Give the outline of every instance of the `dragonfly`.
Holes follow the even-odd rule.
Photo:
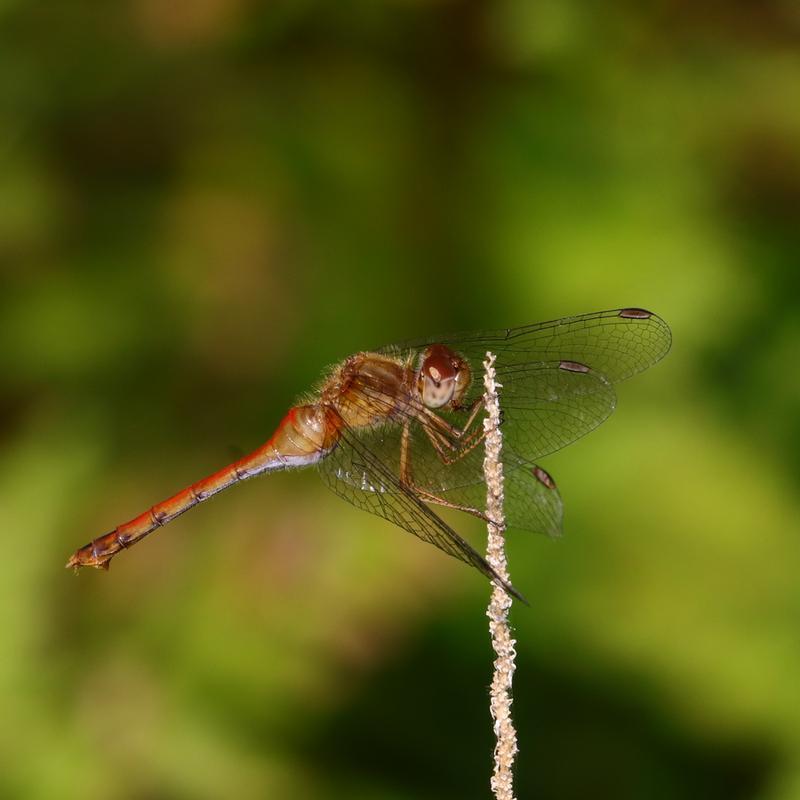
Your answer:
[[[512,585],[500,578],[484,558],[433,509],[452,508],[486,519],[483,507],[485,499],[482,363],[488,351],[493,353],[500,390],[505,481],[505,521],[508,526],[559,537],[562,529],[563,504],[554,479],[538,462],[595,429],[613,412],[616,402],[615,384],[638,374],[663,358],[671,347],[671,330],[661,317],[641,308],[620,308],[506,329],[436,336],[354,354],[331,369],[319,386],[288,411],[270,438],[261,447],[76,550],[67,563],[67,568],[93,567],[107,569],[113,557],[197,505],[237,483],[265,473],[315,465],[327,486],[354,506],[381,517],[473,567],[518,598],[525,600]]]

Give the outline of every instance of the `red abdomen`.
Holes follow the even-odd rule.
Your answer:
[[[68,561],[67,567],[92,566],[106,568],[115,554],[139,541],[157,528],[164,525],[191,508],[233,484],[265,472],[309,465],[321,459],[338,442],[340,420],[337,413],[320,405],[306,405],[292,408],[281,422],[272,437],[257,450],[209,476],[195,483],[128,522],[121,525],[77,550]]]

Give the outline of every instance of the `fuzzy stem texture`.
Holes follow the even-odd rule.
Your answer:
[[[517,749],[517,736],[511,716],[512,692],[512,681],[515,668],[515,641],[512,636],[507,616],[513,600],[502,586],[494,583],[487,613],[492,644],[496,657],[490,695],[490,709],[497,741],[494,752],[494,769],[490,784],[496,800],[514,800],[513,781],[513,764]],[[502,384],[497,383],[494,365],[495,356],[487,351],[484,363],[484,401],[488,417],[484,418],[485,442],[484,474],[487,486],[486,514],[491,521],[487,523],[488,533],[487,561],[499,576],[508,583],[509,577],[505,548],[505,535],[503,472],[501,457],[502,440],[498,391]]]

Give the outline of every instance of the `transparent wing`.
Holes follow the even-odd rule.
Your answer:
[[[533,466],[541,458],[563,448],[595,429],[610,416],[616,406],[616,396],[613,386],[601,375],[574,362],[566,362],[501,365],[498,357],[497,372],[500,388],[500,404],[503,417],[504,462],[512,465],[519,462]],[[473,379],[468,402],[482,395],[481,372],[477,372],[478,380]]]
[[[506,469],[504,479],[504,488],[505,500],[504,504],[505,518],[507,526],[544,534],[553,538],[562,535],[563,506],[560,495],[553,479],[542,467]],[[478,508],[484,508],[486,500],[486,485],[476,483],[449,490],[443,493],[444,498],[451,502]]]
[[[566,360],[583,364],[605,377],[608,382],[617,383],[643,371],[665,356],[671,346],[671,332],[666,322],[652,312],[636,308],[624,308],[586,314],[506,329],[441,335],[383,348],[377,352],[396,352],[406,350],[421,350],[433,343],[445,344],[480,364],[488,349],[496,354],[498,369],[503,364],[509,366],[534,362],[554,362]]]
[[[495,354],[498,380],[502,385],[500,401],[504,416],[504,435],[509,456],[533,465],[537,460],[572,443],[601,424],[614,410],[616,399],[613,384],[639,373],[658,361],[668,352],[671,342],[670,329],[661,318],[645,310],[628,308],[593,313],[509,329],[437,336],[403,345],[384,348],[383,352],[401,353],[419,358],[430,343],[444,343],[468,360],[472,373],[472,383],[466,403],[481,395],[482,362],[488,349]]]
[[[340,441],[331,453],[319,463],[319,471],[326,485],[339,496],[361,509],[382,517],[452,556],[469,564],[491,580],[500,583],[513,595],[524,602],[524,598],[512,587],[499,578],[482,556],[418,498],[415,494],[401,483],[394,470],[385,465],[380,457],[371,451],[353,429],[343,427]]]

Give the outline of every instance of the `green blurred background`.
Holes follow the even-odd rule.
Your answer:
[[[493,738],[487,709],[491,659],[485,614],[488,586],[474,571],[329,494],[312,470],[250,482],[190,513],[101,572],[70,573],[62,567],[71,550],[264,441],[294,398],[317,380],[323,367],[358,349],[444,330],[504,326],[625,305],[651,307],[673,325],[674,349],[660,366],[620,388],[620,410],[598,432],[545,462],[565,496],[566,536],[559,542],[516,532],[509,542],[513,579],[532,604],[512,612],[519,645],[514,708],[520,739],[519,798],[800,798],[800,416],[800,8],[794,0],[631,3],[527,2],[254,3],[247,0],[30,2],[0,2],[0,540],[5,557],[0,584],[0,797],[122,800],[174,798],[487,798]],[[480,547],[481,525],[461,518],[458,526]]]

